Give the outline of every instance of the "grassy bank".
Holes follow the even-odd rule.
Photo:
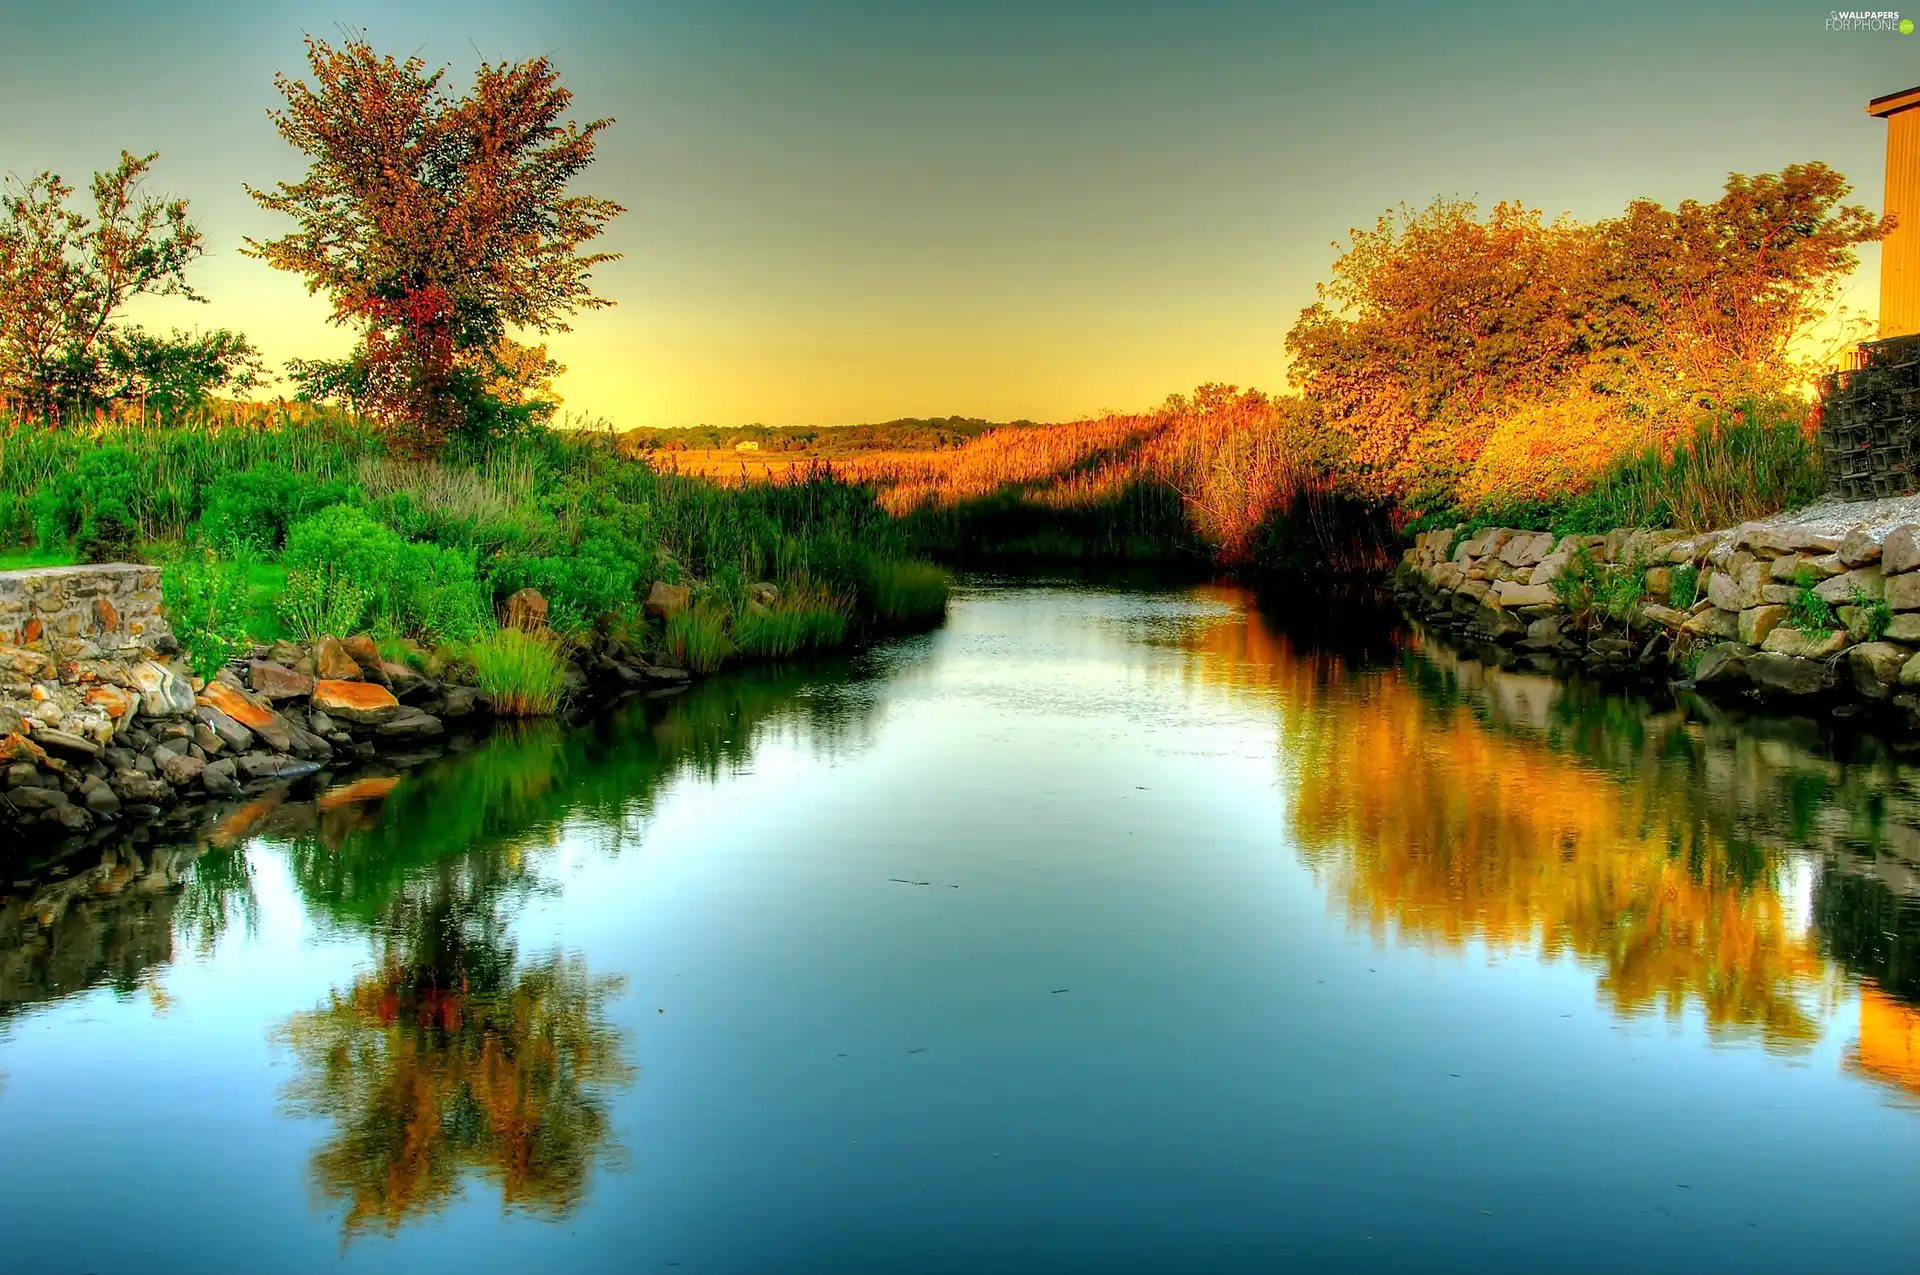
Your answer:
[[[653,581],[686,588],[706,633],[678,648],[703,668],[842,645],[891,627],[924,623],[945,609],[946,575],[914,557],[907,534],[870,491],[821,473],[799,483],[729,489],[657,472],[600,437],[547,430],[425,461],[390,454],[380,434],[341,412],[304,408],[236,423],[190,423],[161,427],[103,423],[87,430],[50,430],[0,422],[0,551],[23,565],[142,557],[163,563],[169,613],[197,666],[210,667],[253,640],[358,632],[465,650],[489,642],[501,603],[521,588],[540,592],[561,643],[597,628],[665,659],[676,646],[671,624],[645,617],[640,604]],[[522,682],[535,703],[547,697],[536,653],[484,647],[498,675]]]

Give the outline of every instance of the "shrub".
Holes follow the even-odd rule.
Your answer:
[[[249,560],[245,557],[224,560],[208,550],[188,550],[162,566],[162,597],[172,628],[196,674],[210,679],[220,666],[248,648],[252,640],[249,606]]]
[[[335,577],[327,572],[309,567],[289,571],[287,586],[277,604],[278,615],[290,634],[302,641],[312,641],[324,636],[355,633],[361,630],[369,601],[369,593],[353,580]]]
[[[1576,620],[1584,624],[1591,623],[1597,616],[1625,622],[1647,595],[1646,568],[1638,561],[1622,564],[1607,564],[1597,561],[1587,549],[1582,548],[1574,553],[1550,585],[1557,599]]]
[[[143,480],[133,455],[125,447],[107,446],[82,454],[72,469],[43,484],[29,500],[37,541],[42,549],[52,549],[71,544],[86,561],[109,561],[129,555],[137,546],[139,531],[136,512]]]
[[[289,525],[329,505],[359,503],[360,491],[345,481],[323,479],[273,464],[219,476],[209,487],[204,511],[199,521],[200,536],[209,543],[224,549],[243,544],[269,554],[284,545]]]
[[[492,581],[496,594],[507,594],[524,587],[534,587],[548,600],[550,625],[562,632],[575,632],[585,629],[600,616],[632,603],[640,580],[642,558],[637,545],[611,535],[586,535],[566,555],[506,557],[496,569]]]
[[[735,648],[727,635],[725,611],[703,600],[671,617],[666,624],[665,648],[681,666],[698,673],[710,673],[718,670]]]
[[[495,713],[507,716],[545,716],[555,712],[564,696],[566,665],[556,643],[549,638],[514,628],[496,628],[466,645],[463,652],[474,667],[476,686],[490,697]]]
[[[420,635],[434,641],[465,640],[480,630],[489,612],[476,578],[474,552],[411,542],[354,506],[336,505],[296,524],[288,531],[285,561],[291,578],[296,572],[317,578],[310,584],[321,610],[349,610],[351,601],[336,600],[340,591],[360,591],[367,597],[362,621],[382,630]]]
[[[1884,637],[1892,621],[1893,613],[1889,604],[1882,598],[1871,597],[1856,586],[1852,591],[1851,604],[1859,610],[1864,627],[1866,641],[1879,641]]]

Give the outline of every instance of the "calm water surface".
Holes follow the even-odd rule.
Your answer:
[[[0,887],[0,1269],[28,1272],[486,1271],[1276,1271],[1911,1270],[1920,1251],[1920,771],[1865,741],[1834,751],[1793,724],[1735,725],[1698,706],[1639,700],[1459,661],[1407,634],[1307,641],[1227,587],[1156,591],[980,582],[960,592],[946,628],[832,667],[718,680],[674,701],[634,702],[585,733],[533,728],[400,778],[263,795],[200,845],[124,847]]]

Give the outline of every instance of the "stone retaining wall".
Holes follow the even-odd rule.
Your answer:
[[[1405,602],[1437,628],[1493,652],[1497,660],[1548,669],[1570,664],[1597,671],[1675,678],[1712,691],[1780,699],[1848,714],[1876,705],[1920,728],[1920,526],[1902,525],[1877,534],[1863,526],[1836,537],[1789,525],[1750,522],[1725,532],[1619,529],[1604,535],[1555,535],[1497,528],[1466,536],[1463,527],[1420,534],[1404,555],[1394,581]],[[1554,584],[1571,572],[1580,580],[1613,582],[1615,598],[1639,596],[1614,615],[1597,606],[1576,614]],[[1793,623],[1794,604],[1806,591],[1830,606],[1834,625],[1812,628]]]

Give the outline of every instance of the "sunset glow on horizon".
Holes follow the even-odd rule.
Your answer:
[[[1825,30],[1826,10],[1803,5],[1461,6],[1059,3],[932,6],[657,3],[244,5],[200,0],[160,9],[116,0],[81,0],[62,6],[0,6],[0,107],[10,124],[1,170],[22,177],[50,168],[78,185],[125,150],[160,152],[152,187],[189,198],[209,248],[189,277],[211,304],[143,300],[131,316],[152,326],[234,327],[254,339],[270,362],[343,353],[353,342],[297,280],[239,255],[240,239],[285,231],[242,190],[298,176],[300,161],[269,126],[275,72],[302,72],[301,37],[363,30],[378,49],[450,66],[449,86],[462,89],[476,61],[552,55],[575,96],[576,119],[616,118],[581,189],[626,204],[605,245],[625,257],[597,273],[597,291],[618,303],[552,340],[566,411],[631,426],[846,423],[938,414],[1050,421],[1147,406],[1206,381],[1285,388],[1284,336],[1338,251],[1329,245],[1390,207],[1454,194],[1488,206],[1504,198],[1586,220],[1615,214],[1632,197],[1714,199],[1726,175],[1821,159],[1848,175],[1856,203],[1880,207],[1885,125],[1862,112],[1867,99],[1920,82],[1920,37]],[[1846,301],[1873,312],[1879,250],[1869,247]]]

